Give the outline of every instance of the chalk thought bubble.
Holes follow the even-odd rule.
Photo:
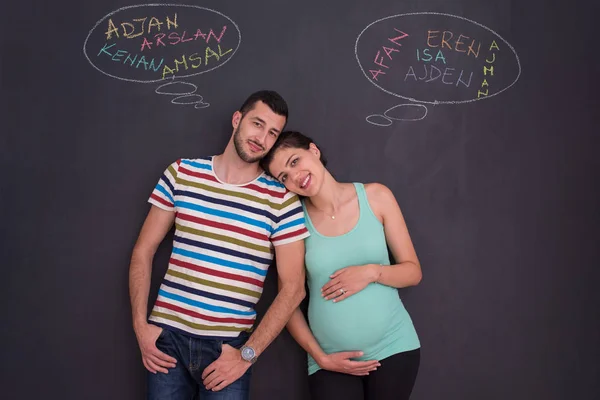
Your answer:
[[[368,25],[359,35],[355,44],[356,59],[365,77],[379,89],[391,95],[418,103],[431,104],[452,104],[465,103],[490,98],[505,91],[516,83],[521,73],[521,65],[515,49],[501,36],[489,28],[474,21],[454,15],[430,12],[395,15],[380,19]]]
[[[221,13],[207,8],[190,5],[164,4],[145,4],[125,7],[112,12],[100,19],[90,31],[84,42],[83,50],[86,58],[94,68],[106,75],[121,80],[142,83],[160,82],[172,78],[183,78],[206,73],[222,66],[233,57],[241,43],[241,34],[237,25],[232,19]]]

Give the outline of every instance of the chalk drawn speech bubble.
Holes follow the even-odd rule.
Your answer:
[[[123,7],[108,14],[98,21],[90,31],[84,42],[83,53],[92,66],[105,75],[121,80],[142,83],[160,82],[170,78],[182,78],[206,73],[222,66],[233,57],[241,43],[241,33],[236,23],[230,18],[220,12],[199,6],[175,4],[144,4]]]
[[[391,95],[417,103],[434,104],[455,104],[471,102],[495,96],[505,91],[516,83],[521,73],[521,65],[515,49],[501,36],[489,28],[474,21],[455,15],[432,12],[421,12],[395,15],[380,19],[370,24],[358,35],[355,45],[356,58],[360,68],[367,79],[379,89]]]

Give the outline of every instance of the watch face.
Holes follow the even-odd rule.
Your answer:
[[[252,348],[248,347],[244,347],[241,354],[243,358],[247,360],[251,360],[255,356],[255,352]]]

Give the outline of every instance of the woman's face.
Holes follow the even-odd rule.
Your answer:
[[[313,196],[317,194],[323,182],[324,173],[325,169],[320,160],[320,153],[317,147],[312,143],[309,149],[291,148],[279,148],[276,152],[270,165],[270,171],[272,175],[285,185],[287,189],[302,196],[309,197]]]

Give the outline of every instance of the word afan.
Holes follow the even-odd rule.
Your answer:
[[[384,62],[385,59],[383,54],[380,52],[383,51],[389,60],[392,60],[392,54],[395,52],[399,52],[399,50],[393,47],[382,46],[381,50],[378,50],[375,56],[374,63],[375,64],[381,67],[388,68],[389,70],[389,66],[385,65]],[[392,38],[388,38],[388,41],[399,47],[403,46],[397,42],[410,35],[395,28],[393,29],[401,35]],[[387,74],[380,68],[376,70],[368,70],[371,74],[371,78],[378,81],[377,76]]]

